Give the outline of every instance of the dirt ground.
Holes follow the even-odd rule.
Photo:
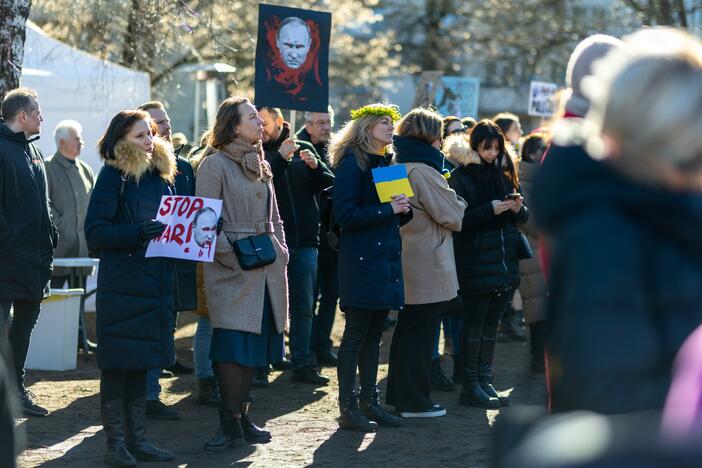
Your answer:
[[[255,401],[251,411],[252,419],[272,432],[273,440],[270,444],[239,448],[213,454],[202,451],[203,443],[216,431],[218,422],[216,410],[196,405],[193,394],[196,383],[194,375],[160,381],[163,387],[162,400],[180,410],[184,418],[179,421],[148,421],[147,433],[151,441],[176,453],[175,461],[152,466],[194,467],[267,466],[442,466],[485,467],[490,461],[491,426],[499,412],[457,406],[458,392],[432,392],[432,398],[447,408],[448,415],[442,418],[405,420],[402,428],[381,428],[371,435],[338,430],[336,369],[326,368],[321,372],[332,380],[329,386],[317,388],[291,381],[289,373],[273,372],[269,388],[253,390]],[[92,354],[86,362],[81,353],[78,358],[78,369],[64,372],[28,371],[28,381],[40,404],[52,412],[45,418],[20,419],[17,424],[26,432],[27,446],[18,459],[19,467],[52,466],[88,467],[101,466],[105,443],[99,416],[99,374]],[[495,386],[512,397],[513,404],[543,405],[545,401],[544,379],[528,371],[528,346],[521,343],[498,343],[495,365]],[[192,365],[191,347],[196,317],[191,314],[181,314],[180,327],[176,336],[179,360]],[[379,375],[381,389],[385,386],[388,354],[392,328],[385,333]],[[334,332],[336,344],[343,328],[343,314],[338,314]],[[452,362],[451,357],[443,357],[443,368],[450,373]]]

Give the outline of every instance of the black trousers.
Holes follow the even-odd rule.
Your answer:
[[[23,388],[24,384],[24,366],[30,341],[31,333],[37,321],[40,311],[41,300],[15,300],[13,301],[4,301],[0,302],[0,329],[4,328],[9,323],[8,337],[10,346],[11,360],[7,367],[14,369],[16,382],[19,388]],[[13,318],[10,323],[10,308],[14,308]],[[4,336],[4,330],[0,330],[0,336]]]
[[[100,387],[100,398],[103,403],[115,400],[122,399],[128,403],[144,398],[146,394],[146,370],[103,369],[101,372]]]
[[[339,398],[343,405],[351,399],[354,392],[356,373],[358,367],[359,373],[361,392],[372,392],[376,391],[378,365],[380,348],[385,320],[388,316],[389,310],[373,310],[345,309],[346,324],[338,353],[338,364],[337,368],[339,383]]]
[[[398,411],[426,411],[431,409],[434,404],[430,397],[431,389],[431,369],[435,332],[442,314],[446,311],[449,301],[436,303],[416,305],[406,305],[398,315],[398,321],[394,330],[390,351],[386,403],[395,406]]]
[[[318,270],[315,295],[315,304],[316,314],[313,319],[311,342],[311,352],[322,352],[331,349],[333,344],[330,337],[333,328],[339,296],[338,275],[337,261],[321,260],[318,263]]]

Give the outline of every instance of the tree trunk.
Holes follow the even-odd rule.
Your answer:
[[[19,86],[23,60],[26,22],[29,15],[32,0],[0,0],[0,102],[4,97],[5,93]]]

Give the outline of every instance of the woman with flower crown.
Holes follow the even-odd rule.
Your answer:
[[[341,229],[338,266],[341,310],[345,313],[346,324],[338,354],[340,428],[371,433],[379,425],[400,426],[400,419],[386,412],[380,405],[376,379],[377,375],[380,343],[386,317],[391,309],[398,310],[404,305],[404,289],[402,275],[400,226],[411,219],[409,200],[403,195],[396,195],[389,203],[381,203],[376,190],[371,170],[391,164],[386,148],[392,143],[394,124],[401,116],[393,105],[375,104],[352,111],[350,120],[332,139],[329,149],[329,156],[336,175],[333,191],[333,213]],[[360,390],[360,402],[355,390],[356,368],[359,368]]]

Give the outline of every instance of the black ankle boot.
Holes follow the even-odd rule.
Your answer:
[[[500,400],[489,395],[484,391],[476,375],[470,373],[467,377],[463,384],[459,400],[459,404],[469,406],[471,406],[488,409],[500,409]]]
[[[204,450],[209,451],[220,451],[232,447],[236,447],[245,445],[245,437],[240,419],[233,417],[229,411],[225,410],[219,410],[220,426],[213,437],[205,443]]]
[[[469,324],[465,324],[466,327],[464,341],[461,348],[463,354],[464,372],[465,378],[462,388],[459,400],[459,404],[489,409],[496,409],[500,407],[500,403],[499,399],[492,397],[486,393],[480,384],[479,375],[479,359],[482,343],[483,327]]]
[[[211,378],[199,379],[198,380],[197,404],[213,407],[221,407],[221,397],[215,377],[209,377]]]
[[[509,398],[500,396],[492,385],[492,364],[496,342],[497,326],[486,326],[483,330],[478,360],[478,371],[480,386],[487,395],[493,398],[497,398],[501,406],[509,406]]]
[[[360,409],[362,413],[367,419],[380,425],[391,427],[399,427],[403,424],[401,418],[388,413],[380,404],[379,392],[376,387],[369,389],[362,389],[360,396]]]
[[[441,366],[440,358],[436,358],[432,360],[431,371],[431,388],[434,390],[449,392],[454,391],[455,389],[453,381],[449,377],[445,375]]]
[[[117,467],[133,467],[137,464],[136,460],[128,450],[126,444],[124,430],[124,415],[123,400],[120,399],[107,402],[101,402],[101,417],[104,431],[107,438],[107,448],[104,457],[104,461],[109,465]]]
[[[172,452],[158,448],[152,444],[146,439],[145,434],[146,402],[145,396],[130,402],[125,402],[125,411],[127,448],[137,460],[153,462],[173,460],[174,456]]]
[[[340,413],[339,424],[340,428],[360,432],[374,432],[377,428],[377,423],[368,419],[359,409],[356,395],[352,395],[352,396],[339,401]]]
[[[261,443],[267,443],[271,441],[271,432],[264,430],[257,426],[248,418],[248,414],[251,403],[246,401],[242,406],[241,411],[241,425],[246,442],[254,444]]]

